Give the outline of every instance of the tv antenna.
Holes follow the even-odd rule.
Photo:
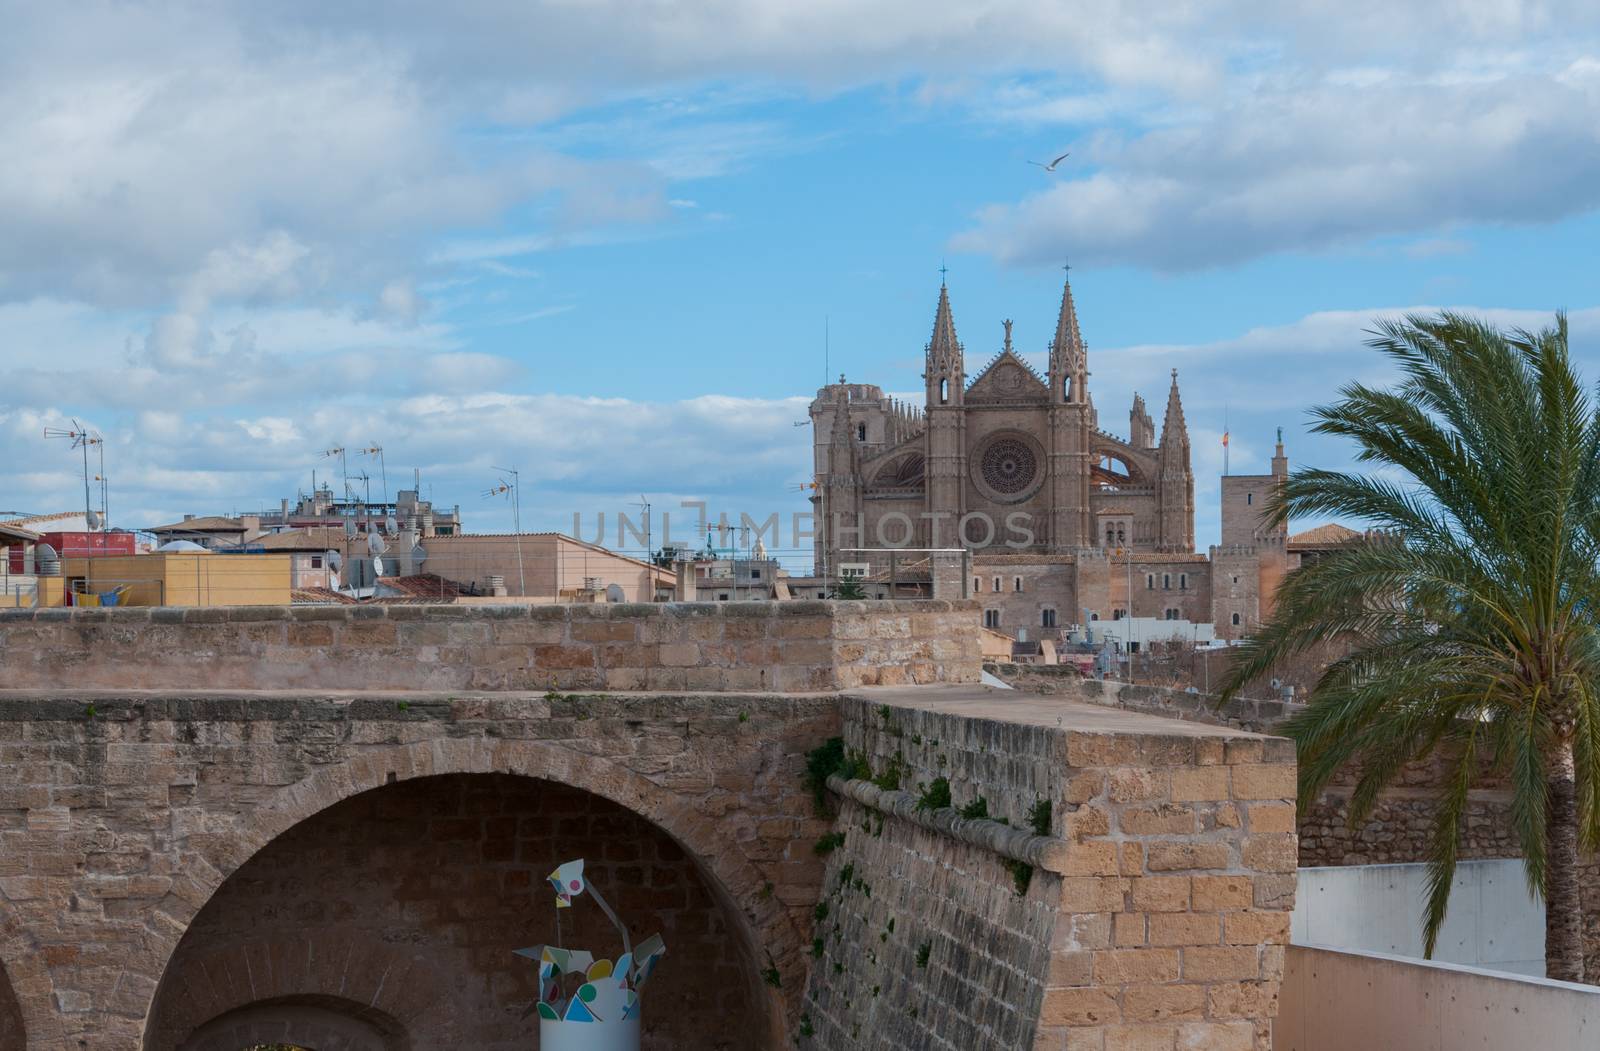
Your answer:
[[[519,585],[519,596],[526,596],[524,569],[523,564],[520,521],[520,486],[519,473],[515,468],[493,467],[509,477],[509,481],[503,476],[496,485],[485,491],[484,498],[491,498],[503,495],[509,495],[512,505],[517,554]]]
[[[384,448],[374,441],[370,446],[358,449],[358,453],[369,456],[375,455],[379,460],[380,465],[381,495],[383,503],[387,506],[389,502],[386,475],[386,467],[384,457]],[[389,531],[393,532],[395,528],[391,526]]]
[[[325,458],[332,458],[337,457],[340,463],[345,505],[342,513],[348,516],[351,497],[351,491],[347,468],[346,451],[345,447],[339,446],[324,451],[321,455]]]
[[[77,419],[73,417],[71,429],[47,427],[43,431],[45,438],[63,438],[71,440],[71,448],[82,450],[82,465],[85,502],[85,528],[93,532],[105,526],[104,512],[97,518],[92,506],[88,457],[88,450],[91,445],[99,447],[100,473],[94,477],[102,484],[102,506],[104,506],[104,484],[103,437],[97,432],[90,432],[81,425]]]

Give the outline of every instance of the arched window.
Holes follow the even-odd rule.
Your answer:
[[[940,404],[946,404],[948,401],[948,379],[941,379],[939,386],[939,400]]]
[[[993,629],[999,629],[1001,621],[1001,614],[999,609],[986,609],[984,612],[984,626]]]
[[[1179,579],[1179,586],[1180,590],[1185,590],[1187,587],[1187,574],[1180,574]]]
[[[1170,590],[1170,574],[1164,573],[1162,576],[1162,590]]]
[[[975,577],[973,583],[973,590],[975,594],[981,592],[981,586],[982,582],[980,577]]]
[[[1002,578],[998,576],[995,576],[992,581],[992,591],[999,593],[1002,589]]]
[[[1073,401],[1073,382],[1071,376],[1064,378],[1062,393],[1063,401],[1069,403]]]
[[[1231,623],[1235,626],[1239,626],[1241,623],[1241,617],[1239,613],[1236,612],[1232,614]]]
[[[1023,578],[1017,575],[1014,579],[1014,591],[1019,593],[1023,591]]]
[[[1118,545],[1122,545],[1126,543],[1124,527],[1118,526],[1116,533],[1117,541]]]
[[[1155,584],[1155,577],[1153,573],[1151,574],[1147,574],[1147,590],[1154,590]]]
[[[1041,626],[1049,628],[1056,626],[1056,610],[1052,608],[1046,608],[1041,611]]]
[[[859,442],[865,442],[867,438],[867,425],[864,423],[859,423],[857,429],[857,437]]]
[[[1253,505],[1253,493],[1247,493],[1247,506]]]
[[[1115,542],[1115,531],[1113,527],[1108,525],[1106,529],[1106,546],[1113,546]]]

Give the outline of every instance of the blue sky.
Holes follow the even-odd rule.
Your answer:
[[[1599,379],[1600,13],[1580,3],[1253,4],[753,3],[346,5],[324,12],[256,5],[17,7],[0,48],[0,415],[0,508],[46,512],[72,507],[80,487],[69,451],[40,433],[74,415],[105,433],[115,524],[137,528],[196,513],[268,507],[329,468],[321,449],[381,442],[396,477],[419,467],[436,500],[460,504],[476,529],[507,528],[509,511],[480,497],[502,463],[524,469],[524,525],[558,529],[649,494],[659,510],[695,498],[732,514],[800,510],[810,432],[793,427],[822,379],[825,318],[835,373],[912,394],[944,263],[971,372],[997,350],[1006,316],[1024,353],[1043,353],[1069,258],[1103,427],[1123,434],[1134,389],[1158,406],[1176,366],[1195,446],[1200,544],[1214,540],[1222,420],[1232,426],[1235,470],[1260,470],[1281,424],[1294,462],[1343,467],[1348,451],[1304,435],[1305,410],[1353,379],[1383,376],[1361,335],[1377,315],[1448,305],[1529,326],[1569,309],[1579,360]],[[1029,163],[1072,151],[1054,175]]]

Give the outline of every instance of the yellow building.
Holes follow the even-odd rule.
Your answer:
[[[62,559],[62,576],[75,604],[90,605],[177,606],[223,606],[288,604],[291,599],[291,557],[286,554],[246,554],[232,555],[184,552],[161,552],[136,555]],[[105,596],[115,594],[115,599],[106,602]]]

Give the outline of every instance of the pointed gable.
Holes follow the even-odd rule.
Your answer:
[[[1011,339],[1012,321],[1004,321],[1005,333],[1003,348],[984,368],[967,388],[966,400],[972,404],[1027,403],[1048,402],[1049,390],[1044,380],[1023,360],[1014,351]]]

